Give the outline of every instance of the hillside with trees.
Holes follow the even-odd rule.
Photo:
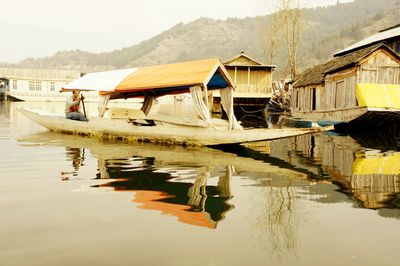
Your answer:
[[[228,59],[243,51],[248,55],[265,63],[277,65],[276,78],[287,76],[289,72],[286,43],[282,36],[282,29],[278,29],[275,46],[276,50],[275,55],[271,61],[268,55],[269,48],[268,41],[268,28],[273,18],[273,14],[271,15],[240,19],[232,18],[225,20],[217,20],[206,18],[201,18],[186,24],[181,23],[162,33],[150,39],[133,46],[103,53],[92,53],[78,50],[70,51],[61,51],[50,57],[25,59],[20,64],[11,66],[31,68],[43,68],[74,69],[86,72],[150,65],[214,57],[218,57],[223,61]],[[369,0],[355,0],[354,2],[310,9],[301,9],[300,38],[297,57],[298,71],[328,60],[332,53],[383,29],[400,23],[400,0],[387,0],[383,1]]]

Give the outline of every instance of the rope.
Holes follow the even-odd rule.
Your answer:
[[[240,105],[239,104],[240,109],[245,113],[249,114],[258,113],[264,111],[265,111],[265,107],[261,109],[253,111],[250,111],[244,110],[242,106]]]

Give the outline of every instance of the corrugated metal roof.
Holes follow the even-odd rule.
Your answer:
[[[396,37],[400,36],[400,26],[398,26],[393,28],[389,28],[389,29],[368,37],[354,44],[335,53],[334,52],[334,56],[339,56],[358,48],[359,48],[372,44],[379,42]]]

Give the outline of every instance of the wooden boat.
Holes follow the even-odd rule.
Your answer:
[[[90,118],[89,122],[69,120],[62,116],[20,108],[19,111],[32,120],[52,131],[128,140],[170,144],[193,145],[200,145],[198,146],[240,143],[252,141],[267,140],[300,135],[325,130],[327,129],[296,129],[292,128],[278,129],[252,129],[244,130],[235,118],[233,110],[233,92],[234,84],[219,59],[202,60],[132,69],[128,69],[94,73],[88,74],[63,87],[63,91],[99,91],[102,99],[99,105],[99,117]],[[174,117],[158,114],[151,114],[150,110],[153,99],[161,96],[191,92],[199,118]],[[109,109],[109,118],[103,117],[107,110],[106,106],[110,99],[132,98],[143,97],[144,101],[141,110],[127,109]],[[219,90],[224,110],[227,114],[228,120],[210,118],[209,100],[213,90]]]
[[[21,108],[17,109],[31,120],[44,127],[52,131],[61,132],[71,134],[78,134],[106,138],[133,141],[183,145],[204,146],[212,145],[241,143],[253,141],[268,140],[294,136],[327,130],[329,128],[307,128],[261,129],[229,130],[220,126],[215,128],[201,126],[201,120],[196,121],[198,125],[194,123],[179,124],[174,122],[172,117],[168,121],[168,117],[158,118],[158,116],[154,116],[155,125],[151,126],[140,124],[135,125],[133,121],[129,119],[111,118],[98,117],[92,118],[87,122],[76,121],[67,119],[63,116]]]

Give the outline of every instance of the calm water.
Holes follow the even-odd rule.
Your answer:
[[[113,142],[49,132],[31,122],[16,111],[16,107],[24,106],[62,112],[63,104],[37,103],[0,103],[0,222],[0,265],[251,265],[400,265],[398,242],[400,238],[400,154],[398,141],[385,139],[359,139],[331,134],[318,134],[220,149],[173,147]]]

